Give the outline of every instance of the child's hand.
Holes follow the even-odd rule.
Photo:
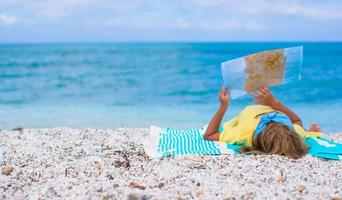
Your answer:
[[[224,86],[222,84],[221,90],[218,94],[219,99],[221,104],[221,108],[227,108],[230,102],[230,91],[229,89],[225,90]]]
[[[252,96],[257,100],[253,101],[258,104],[269,106],[273,108],[275,108],[278,101],[269,90],[268,87],[261,87],[263,88],[259,88],[256,92],[252,93]]]
[[[313,124],[311,124],[309,131],[312,132],[321,132],[321,128],[320,128],[319,124],[315,123]]]

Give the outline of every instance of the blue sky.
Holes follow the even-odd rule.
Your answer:
[[[140,0],[0,0],[0,43],[43,42],[95,42],[118,41],[342,41],[342,1],[304,0],[300,1],[266,0],[246,0],[242,1],[232,0],[170,0],[166,1]]]

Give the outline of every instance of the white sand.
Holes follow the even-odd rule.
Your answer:
[[[134,129],[100,130],[90,129],[80,130],[65,128],[57,128],[53,129],[26,129],[22,132],[18,131],[1,131],[0,136],[0,168],[13,167],[13,171],[8,175],[0,174],[0,199],[109,199],[225,199],[342,199],[342,161],[328,161],[308,156],[299,160],[290,160],[281,156],[241,156],[237,155],[217,156],[195,156],[179,157],[161,160],[150,160],[145,154],[139,139],[143,134],[147,134],[148,129]],[[342,133],[329,136],[342,143]]]

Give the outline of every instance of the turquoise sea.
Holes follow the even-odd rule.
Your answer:
[[[147,127],[153,125],[181,128],[200,127],[208,123],[218,106],[217,93],[222,83],[220,68],[220,63],[230,59],[264,50],[304,45],[304,57],[302,70],[302,80],[278,87],[272,89],[276,96],[301,116],[306,126],[313,122],[318,122],[326,132],[342,132],[342,43],[250,43],[246,43],[110,43],[88,44],[22,44],[0,45],[0,129],[9,129],[16,126],[31,127],[52,127],[65,126],[79,128],[87,128]],[[245,106],[252,103],[252,98],[247,97],[232,101],[226,119],[234,115]]]

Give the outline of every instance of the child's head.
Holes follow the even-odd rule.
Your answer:
[[[253,139],[252,143],[252,147],[245,147],[238,149],[241,153],[245,152],[256,153],[277,154],[284,155],[290,158],[294,159],[298,159],[302,157],[307,154],[308,147],[306,145],[300,135],[299,135],[286,125],[281,124],[273,122],[269,122],[263,132]]]

